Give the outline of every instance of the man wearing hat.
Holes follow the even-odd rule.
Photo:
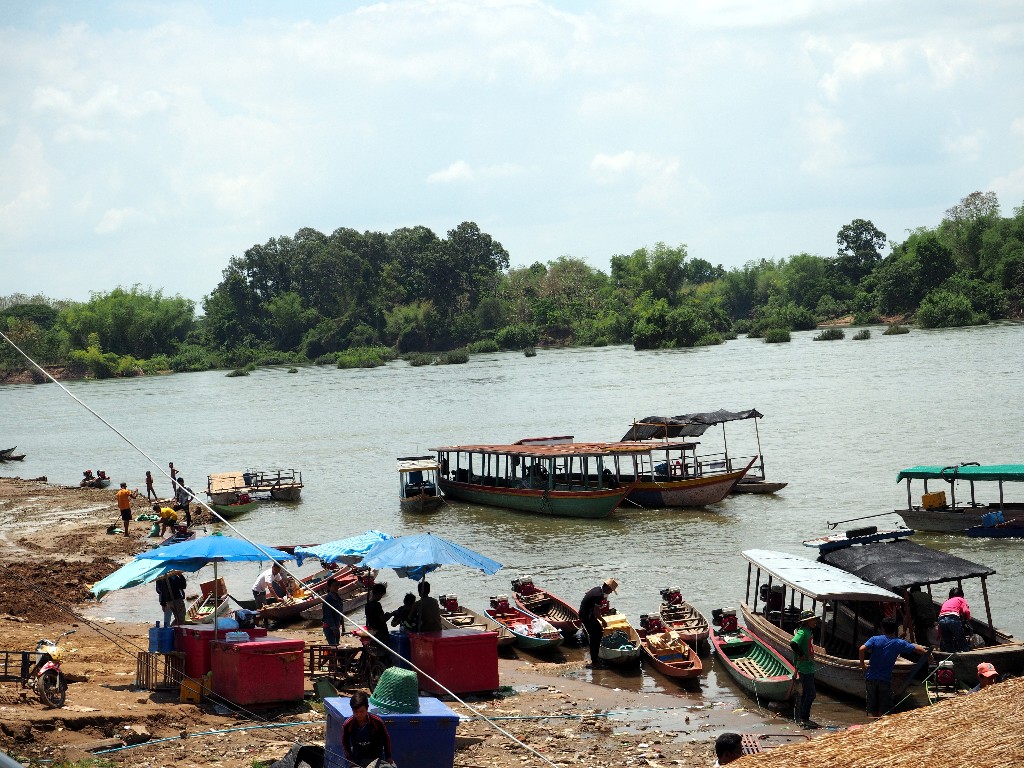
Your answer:
[[[580,618],[588,637],[591,661],[590,668],[597,668],[603,665],[599,657],[600,642],[603,635],[603,627],[607,624],[600,612],[601,605],[606,595],[617,591],[617,581],[613,578],[608,578],[600,585],[589,590],[584,596],[579,609]]]
[[[978,682],[976,686],[971,689],[972,694],[997,682],[998,682],[998,674],[996,669],[992,663],[983,662],[978,664],[977,669],[977,676]]]
[[[809,718],[812,704],[816,696],[814,652],[813,643],[813,631],[818,623],[818,619],[812,610],[802,610],[800,616],[800,625],[789,644],[794,654],[794,663],[801,686],[801,695],[799,703],[799,723],[806,728],[819,728],[818,724]]]

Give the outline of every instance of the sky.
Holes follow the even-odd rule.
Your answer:
[[[0,296],[21,293],[76,300],[131,285],[200,301],[216,287],[231,256],[304,227],[384,232],[423,224],[441,236],[468,220],[506,247],[514,267],[572,256],[607,272],[610,258],[661,242],[726,268],[799,254],[835,255],[838,229],[856,218],[869,219],[895,243],[917,228],[938,226],[945,211],[975,190],[996,192],[1006,216],[1024,201],[1024,12],[1018,2],[739,0],[708,1],[406,0],[377,2],[0,2]]]

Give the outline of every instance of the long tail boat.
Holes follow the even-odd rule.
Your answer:
[[[509,604],[507,595],[497,595],[490,598],[490,607],[484,610],[487,616],[506,627],[515,637],[515,644],[521,648],[531,650],[552,650],[563,643],[563,635],[546,620]]]
[[[445,501],[438,487],[437,480],[439,469],[437,462],[433,456],[399,457],[397,466],[399,474],[399,494],[400,508],[403,512],[420,513],[430,512],[440,507]]]
[[[514,597],[517,606],[533,614],[545,619],[559,630],[568,639],[575,637],[583,627],[577,610],[564,600],[550,592],[535,586],[531,576],[525,576],[512,581]]]
[[[653,667],[666,676],[678,679],[691,679],[699,677],[702,672],[702,663],[695,650],[676,632],[662,623],[659,615],[644,615],[639,618],[641,626],[638,632],[642,650],[646,659]]]
[[[497,632],[497,643],[499,647],[514,644],[517,637],[504,625],[487,616],[476,612],[460,604],[456,594],[445,594],[438,597],[441,610],[441,622],[445,629],[471,629],[486,632]]]
[[[975,462],[948,466],[917,466],[904,469],[898,473],[897,482],[906,481],[907,507],[894,510],[910,529],[948,533],[963,533],[976,526],[984,526],[984,516],[997,512],[1002,513],[1004,522],[1024,519],[1024,502],[1019,497],[1015,500],[1007,500],[1004,495],[1005,483],[1024,484],[1024,464],[979,465]],[[919,504],[914,504],[912,480],[922,480],[922,494]],[[936,484],[941,489],[929,491],[929,481]],[[979,501],[978,483],[985,498]]]
[[[688,643],[699,652],[706,648],[709,632],[709,624],[707,619],[692,605],[684,600],[679,587],[663,588],[661,592],[662,601],[659,611],[662,622],[668,627],[676,632]]]
[[[649,446],[614,443],[573,443],[571,437],[527,439],[511,445],[465,445],[434,448],[440,468],[439,484],[445,496],[451,499],[546,515],[582,518],[604,518],[617,508],[632,487],[617,482],[614,477],[619,460],[624,458],[633,466],[634,457],[649,453]]]
[[[795,668],[785,657],[741,627],[735,626],[735,611],[732,611],[732,626],[714,630],[710,640],[722,665],[753,699],[782,702],[791,698],[795,683]]]
[[[624,614],[610,613],[604,615],[605,623],[602,633],[602,640],[599,650],[599,658],[609,665],[625,667],[639,665],[642,652],[639,634],[629,622]]]
[[[274,602],[270,603],[259,611],[260,617],[279,621],[295,619],[304,613],[309,617],[319,611],[322,619],[322,604],[318,596],[326,594],[329,585],[333,580],[340,583],[339,593],[343,598],[344,611],[353,610],[365,604],[370,588],[373,583],[373,573],[369,569],[348,566],[334,571],[321,571],[305,578],[298,585],[298,589]]]

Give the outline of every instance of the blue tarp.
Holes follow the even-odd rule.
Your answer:
[[[296,559],[293,555],[262,544],[254,544],[242,539],[219,535],[211,535],[168,546],[159,547],[136,556],[136,560],[163,561],[172,562],[185,560],[200,559],[206,562],[237,562],[274,560],[279,561]]]
[[[367,553],[362,561],[362,565],[374,568],[391,568],[401,577],[419,580],[432,570],[447,564],[462,565],[480,570],[489,576],[501,568],[501,564],[474,551],[429,533],[394,538],[380,543]]]
[[[342,562],[351,565],[359,562],[367,552],[380,542],[392,539],[391,535],[375,530],[369,530],[365,533],[339,540],[308,547],[297,546],[294,550],[297,563],[301,566],[305,558],[309,557],[316,558],[326,563]]]
[[[137,586],[152,582],[169,571],[178,570],[185,572],[195,572],[207,564],[205,560],[168,562],[149,560],[133,560],[95,584],[89,589],[97,600],[112,591]]]

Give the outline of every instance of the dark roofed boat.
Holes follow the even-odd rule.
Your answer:
[[[964,533],[971,527],[982,525],[985,514],[1002,512],[1004,522],[1013,522],[1018,519],[1024,520],[1024,501],[1006,501],[1004,495],[1004,483],[1024,483],[1024,464],[981,465],[976,462],[949,466],[925,465],[907,468],[898,473],[897,482],[906,481],[907,508],[895,510],[908,527],[918,530],[952,533]],[[978,501],[976,483],[996,483],[999,499]],[[923,493],[919,504],[914,505],[912,480],[923,480]],[[969,501],[965,500],[966,493],[961,493],[959,502],[957,492],[964,482],[969,486]],[[940,490],[929,492],[929,481],[940,484]]]
[[[821,555],[819,560],[886,589],[902,594],[912,586],[926,587],[930,595],[933,585],[959,585],[966,580],[978,579],[984,606],[984,620],[972,613],[971,632],[985,644],[970,651],[948,654],[954,663],[957,677],[963,684],[973,685],[976,680],[977,664],[983,662],[993,663],[1000,674],[1024,674],[1024,644],[994,626],[986,581],[995,571],[988,567],[951,554],[927,548],[906,540],[898,540],[835,550]],[[933,602],[940,606],[947,597],[941,589],[939,595],[933,595]],[[927,644],[919,638],[917,642]]]

